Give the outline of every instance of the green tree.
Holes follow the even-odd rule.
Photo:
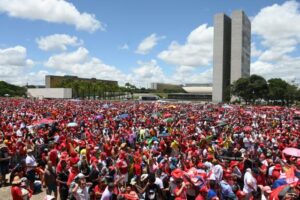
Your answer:
[[[295,99],[296,101],[300,101],[300,88],[298,88],[295,95]]]
[[[285,93],[285,98],[288,105],[293,104],[296,99],[297,93],[297,86],[290,84],[288,84],[287,87],[287,89]]]
[[[241,78],[239,79],[233,83],[232,88],[231,94],[232,92],[232,94],[241,98],[247,103],[251,100],[252,95],[252,91],[250,87],[250,79],[248,78]]]
[[[283,105],[285,101],[286,92],[288,87],[288,83],[285,81],[279,78],[273,78],[268,80],[269,86],[269,91],[268,95],[270,100],[273,100],[273,102],[280,100]]]
[[[10,84],[4,81],[0,81],[0,96],[4,96],[8,94],[10,96],[26,96],[26,89],[25,87],[15,86],[17,85]]]
[[[250,89],[252,90],[251,94],[252,94],[251,98],[253,102],[258,99],[265,99],[268,93],[268,86],[267,81],[261,76],[257,75],[253,74],[255,75],[251,75],[249,78],[250,83],[249,88]]]

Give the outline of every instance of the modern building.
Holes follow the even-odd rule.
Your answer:
[[[214,35],[213,58],[213,98],[212,96],[214,102],[219,102],[224,101],[225,97],[225,92],[226,88],[230,85],[230,65],[231,43],[231,18],[226,15],[222,13],[214,15]]]
[[[102,80],[94,78],[82,78],[75,76],[60,76],[46,75],[45,80],[45,84],[46,88],[57,88],[61,87],[61,83],[62,83],[65,81],[71,80],[74,81],[76,80],[85,82],[90,83],[102,83],[110,85],[118,85],[118,83],[117,81],[107,80]]]
[[[43,98],[56,99],[68,99],[72,98],[72,89],[70,88],[29,88],[27,91],[27,96],[30,98],[45,99]]]
[[[210,84],[186,84],[181,88],[187,93],[174,93],[168,94],[168,99],[179,100],[183,100],[202,101],[211,101],[212,99],[212,85]]]
[[[185,92],[182,89],[182,85],[173,84],[167,83],[151,83],[150,89],[156,90],[162,92]]]
[[[229,94],[230,90],[230,84],[242,77],[246,77],[250,75],[250,65],[251,43],[251,25],[250,21],[243,11],[239,10],[233,12],[231,18],[223,13],[216,14],[214,17],[214,32],[213,67],[213,102],[220,102],[224,101]]]
[[[251,43],[251,23],[250,21],[243,11],[239,10],[235,11],[233,11],[231,18],[231,54],[231,67],[230,82],[231,84],[235,81],[242,77],[248,77],[250,74],[250,65]]]

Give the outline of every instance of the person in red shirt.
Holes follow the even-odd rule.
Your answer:
[[[58,157],[58,153],[56,149],[52,143],[50,146],[50,150],[51,149],[48,155],[49,156],[49,160],[54,164],[52,165],[56,167],[57,165]]]
[[[12,183],[11,191],[12,199],[15,200],[23,200],[23,198],[21,188],[20,186],[21,182],[21,178],[20,180],[19,176],[15,176]]]
[[[198,195],[195,200],[205,200],[208,192],[208,189],[206,185],[204,185],[200,190]]]
[[[101,180],[99,180],[98,184],[95,186],[94,191],[94,192],[96,199],[100,199],[102,195],[102,194],[104,191],[106,187],[105,180],[103,177]]]
[[[176,179],[176,183],[177,185],[174,191],[175,196],[175,200],[187,200],[186,189],[186,184],[182,179],[178,179],[177,181]]]

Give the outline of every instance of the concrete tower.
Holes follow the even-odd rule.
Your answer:
[[[223,102],[229,94],[229,86],[235,81],[242,77],[246,77],[250,75],[250,65],[251,43],[251,23],[250,21],[243,11],[234,11],[231,18],[222,13],[216,14],[214,17],[214,37],[213,60],[213,102]]]
[[[226,15],[222,13],[214,15],[214,35],[213,58],[213,102],[220,102],[224,101],[225,95],[225,91],[226,87],[230,85],[230,65],[231,43],[231,19]]]
[[[235,81],[242,77],[248,77],[250,74],[250,66],[251,44],[251,23],[250,21],[243,11],[239,10],[232,12],[231,21],[231,76],[230,82],[231,84]]]

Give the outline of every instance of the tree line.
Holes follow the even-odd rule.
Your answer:
[[[72,92],[73,98],[88,99],[119,99],[123,96],[127,96],[131,94],[132,92],[132,87],[129,87],[125,85],[125,87],[119,86],[117,85],[119,84],[110,84],[105,82],[97,81],[74,80],[72,80],[74,79],[66,79],[60,82],[55,86],[65,88],[71,88]]]
[[[254,74],[248,77],[241,78],[234,82],[230,87],[230,95],[227,96],[227,100],[230,99],[233,95],[243,100],[247,103],[253,103],[265,101],[270,104],[285,105],[289,105],[295,103],[295,101],[300,101],[300,89],[296,85],[289,83],[284,80],[280,78],[272,78],[268,80],[261,76]]]
[[[8,83],[4,81],[0,81],[0,96],[20,96],[18,97],[25,96],[26,94],[26,89],[25,87],[21,87],[14,85]]]

